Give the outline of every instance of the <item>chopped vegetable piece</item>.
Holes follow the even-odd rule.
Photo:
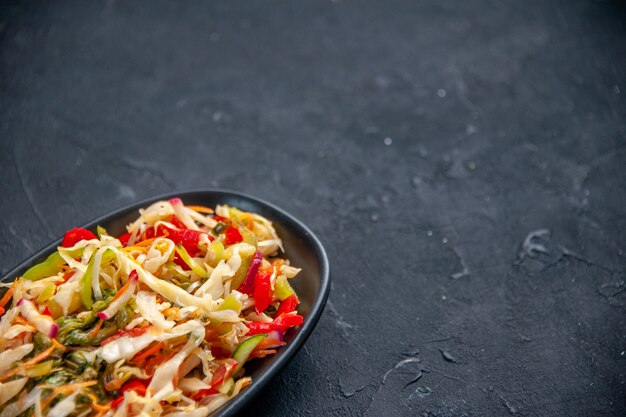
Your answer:
[[[296,308],[299,303],[297,296],[293,293],[292,295],[286,298],[280,305],[276,313],[276,317],[278,317],[282,315],[283,314],[290,313],[296,310]]]
[[[264,322],[255,322],[247,323],[246,325],[250,331],[248,334],[251,335],[262,333],[266,333],[273,330],[286,330],[292,327],[298,326],[303,323],[303,317],[299,315],[295,314],[283,314],[272,322],[268,323]]]
[[[129,239],[130,241],[131,234],[127,232],[118,237],[118,239],[122,245],[123,247],[127,246]]]
[[[258,314],[264,311],[268,308],[272,301],[273,293],[271,286],[271,273],[266,273],[258,272],[255,279],[254,293],[254,297],[255,309]]]
[[[236,375],[243,366],[252,352],[257,346],[268,334],[258,334],[247,339],[240,344],[234,353],[232,358],[238,363],[234,369],[232,373]]]
[[[93,282],[94,257],[93,256],[81,280],[81,285],[80,294],[81,300],[84,306],[89,310],[93,304],[92,296]],[[105,264],[111,261],[116,256],[114,252],[107,250],[102,255],[100,265]],[[98,265],[98,270],[100,267]]]
[[[247,272],[244,280],[242,284],[237,288],[239,292],[241,292],[251,296],[254,294],[254,290],[255,280],[260,264],[261,265],[263,258],[263,254],[257,250],[250,264],[250,266]]]
[[[274,295],[281,301],[283,301],[290,296],[295,294],[295,292],[289,283],[287,278],[282,275],[277,278],[275,285],[275,291]]]
[[[219,311],[226,310],[233,310],[239,312],[241,311],[242,305],[241,301],[240,301],[231,294],[225,298],[218,308]]]
[[[88,240],[97,239],[96,235],[95,235],[90,231],[86,229],[80,228],[75,228],[66,232],[62,242],[61,246],[66,247],[73,247],[77,243],[83,240]]]
[[[107,230],[103,227],[99,225],[98,225],[96,229],[98,239],[99,238],[101,238],[103,236],[108,234]]]
[[[207,278],[207,271],[203,268],[191,257],[182,244],[176,244],[176,252],[186,264],[190,267],[192,271],[202,278]]]
[[[239,242],[243,241],[243,238],[241,234],[237,228],[233,226],[231,226],[224,232],[225,236],[224,243],[227,245],[232,245]]]
[[[23,278],[30,281],[36,281],[48,277],[55,275],[62,271],[62,267],[66,262],[61,256],[58,252],[54,252],[44,261],[30,268],[23,274]]]

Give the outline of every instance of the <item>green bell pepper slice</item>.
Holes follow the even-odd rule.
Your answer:
[[[92,293],[92,274],[94,263],[93,255],[89,263],[87,269],[80,282],[80,297],[83,304],[86,308],[90,310],[93,304]],[[116,254],[112,250],[107,250],[102,254],[101,261],[101,265],[109,262],[115,258]]]
[[[36,281],[46,277],[52,276],[57,274],[62,271],[62,266],[66,264],[65,260],[61,256],[57,251],[48,256],[46,260],[30,268],[23,274],[23,278],[30,281]]]
[[[206,278],[208,275],[206,270],[201,266],[192,258],[184,247],[180,242],[175,248],[176,252],[191,269],[195,273],[202,278]]]
[[[275,290],[274,295],[281,301],[283,301],[290,296],[295,293],[295,292],[289,283],[287,278],[284,276],[279,276],[275,283]]]
[[[217,309],[218,311],[227,310],[233,310],[239,312],[240,312],[242,307],[242,303],[236,298],[231,294],[230,294],[226,297],[225,297],[223,302],[219,305]]]

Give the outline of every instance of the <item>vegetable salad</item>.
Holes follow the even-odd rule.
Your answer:
[[[243,368],[251,359],[274,354],[284,344],[283,337],[287,330],[302,324],[304,318],[297,314],[298,298],[289,282],[300,270],[281,257],[282,243],[270,221],[257,214],[222,205],[215,208],[187,205],[176,198],[155,203],[144,209],[123,235],[115,237],[99,226],[95,232],[79,228],[68,231],[57,251],[10,283],[2,284],[4,293],[0,300],[0,417],[29,416],[65,417],[70,416],[205,416],[230,400],[251,383]]]

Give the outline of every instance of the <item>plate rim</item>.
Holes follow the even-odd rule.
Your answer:
[[[283,209],[265,200],[246,193],[219,188],[197,188],[165,193],[142,199],[113,210],[89,221],[78,227],[91,228],[104,220],[117,217],[160,200],[178,197],[184,200],[186,195],[197,194],[215,194],[228,195],[250,201],[254,204],[264,206],[277,213],[298,230],[298,234],[310,241],[315,249],[315,254],[320,262],[320,287],[316,298],[309,311],[305,321],[288,345],[283,348],[280,355],[274,358],[267,369],[254,379],[251,385],[231,400],[208,416],[215,417],[225,417],[232,416],[243,409],[274,378],[287,366],[307,341],[319,321],[329,296],[331,275],[328,256],[320,240],[307,225]],[[60,245],[63,237],[59,237],[19,263],[4,274],[0,282],[11,282],[18,272],[35,262]],[[273,223],[278,221],[270,219]]]

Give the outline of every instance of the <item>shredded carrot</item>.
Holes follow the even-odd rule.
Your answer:
[[[141,246],[139,247],[145,246],[149,246],[157,238],[148,238],[150,239],[145,239],[135,244],[134,246]]]
[[[15,368],[14,368],[2,375],[0,375],[0,382],[4,381],[15,375],[20,375],[28,368],[40,362],[49,356],[56,348],[53,343],[52,346]]]
[[[110,406],[106,405],[102,405],[98,404],[98,398],[93,394],[89,392],[84,392],[83,394],[87,396],[92,402],[91,406],[94,410],[100,414],[109,410]]]
[[[128,246],[123,248],[123,251],[129,253],[134,251],[145,252],[147,251],[147,248],[143,246]]]
[[[101,319],[99,319],[99,320],[95,327],[88,333],[88,337],[91,338],[95,338],[98,332],[101,328],[102,326],[104,321]]]
[[[133,358],[134,363],[135,362],[140,362],[142,361],[151,355],[156,353],[162,349],[165,345],[166,344],[162,341],[157,343],[151,347],[147,348],[144,352],[137,355]]]
[[[62,284],[68,281],[75,273],[75,271],[71,269],[67,270],[62,277],[62,281],[58,281],[55,283],[57,286]]]
[[[16,324],[20,324],[32,326],[34,327],[32,324],[25,319],[20,316],[15,316],[13,320]]]
[[[274,354],[277,352],[276,349],[261,349],[259,350],[255,350],[250,354],[250,358],[262,358],[268,355]]]
[[[7,291],[2,298],[1,300],[0,298],[0,307],[4,307],[11,298],[13,294],[13,284]]]
[[[194,211],[201,213],[211,214],[214,213],[214,210],[210,208],[204,206],[196,205],[186,205],[186,208],[188,208]]]
[[[67,348],[64,345],[59,342],[54,338],[52,338],[51,341],[53,345],[54,346],[58,349],[63,351]]]
[[[113,300],[115,300],[122,296],[129,288],[131,284],[130,278],[118,291],[116,295],[113,298]]]
[[[71,268],[67,265],[63,265],[60,267],[64,270],[63,271],[67,272],[71,270]]]
[[[86,381],[77,383],[73,383],[60,386],[56,386],[48,384],[42,384],[38,385],[39,388],[44,389],[52,389],[59,392],[59,393],[75,391],[75,390],[95,385],[99,382],[95,380]]]
[[[4,307],[0,307],[0,316],[1,316],[5,313],[6,309],[5,311]]]
[[[41,403],[41,410],[45,410],[48,406],[54,399],[54,398],[59,394],[54,391],[48,395]]]
[[[277,343],[281,345],[281,346],[285,346],[286,344],[286,342],[282,342],[275,340],[269,339],[271,340],[264,339],[257,345],[256,349],[260,349],[260,350],[264,349],[269,346],[273,346],[272,345],[276,346]]]
[[[249,230],[253,231],[254,229],[254,221],[251,217],[248,221],[248,225],[247,226]]]

